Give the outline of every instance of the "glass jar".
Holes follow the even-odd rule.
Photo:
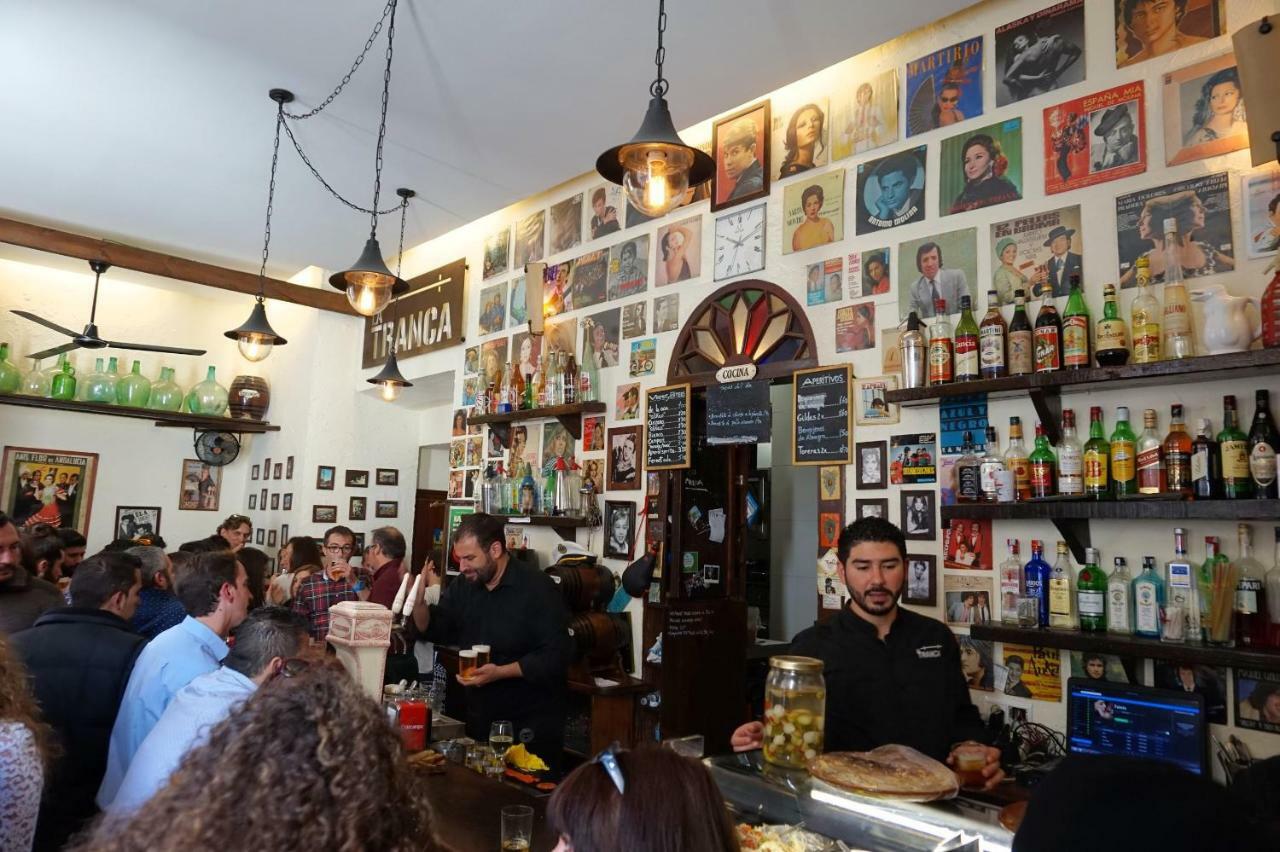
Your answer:
[[[222,416],[227,409],[229,401],[229,391],[216,381],[216,370],[215,366],[209,366],[206,380],[194,386],[189,392],[186,399],[186,407],[189,413],[210,416]]]
[[[114,387],[105,373],[105,359],[100,357],[95,359],[95,369],[79,383],[80,399],[89,402],[115,404]]]
[[[131,373],[117,381],[115,391],[117,404],[125,407],[146,408],[152,389],[152,382],[141,374],[140,360],[133,360]]]
[[[51,398],[66,401],[74,400],[77,384],[74,367],[68,362],[66,352],[59,357],[58,369],[53,376],[51,382]]]
[[[159,381],[152,385],[148,402],[146,406],[149,410],[172,411],[180,411],[185,396],[182,390],[174,380],[174,369],[170,367],[162,367]]]
[[[797,656],[771,656],[764,701],[764,717],[763,754],[766,761],[775,765],[795,769],[803,769],[823,751],[826,690],[822,662],[816,658]]]
[[[50,397],[51,389],[51,375],[44,369],[41,360],[32,358],[32,368],[23,378],[20,391],[23,395],[46,398]]]

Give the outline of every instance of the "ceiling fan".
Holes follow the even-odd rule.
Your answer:
[[[159,352],[186,355],[203,355],[207,350],[172,347],[107,340],[100,337],[95,321],[100,276],[112,266],[104,261],[92,260],[88,262],[95,275],[94,289],[90,320],[81,333],[77,333],[53,322],[26,311],[13,309],[13,313],[71,338],[72,342],[31,354],[30,358],[41,359],[57,355],[77,348],[98,349],[108,347],[122,349]]]

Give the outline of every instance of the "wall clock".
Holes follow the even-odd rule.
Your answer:
[[[718,281],[759,271],[765,267],[765,203],[739,210],[716,219],[715,232],[714,279]]]

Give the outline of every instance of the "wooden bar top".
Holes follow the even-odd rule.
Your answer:
[[[528,805],[534,808],[534,831],[531,852],[551,852],[559,839],[547,827],[545,812],[549,797],[513,784],[490,779],[457,764],[447,763],[443,774],[421,774],[422,783],[426,784],[433,813],[437,836],[455,852],[500,852],[501,810],[506,805]]]

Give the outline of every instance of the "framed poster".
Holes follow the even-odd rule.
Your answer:
[[[765,100],[723,119],[715,121],[712,128],[712,147],[716,168],[712,179],[711,210],[715,211],[768,196],[770,185],[770,175],[766,166],[770,161],[770,102]]]
[[[608,490],[639,490],[641,486],[641,469],[642,463],[641,448],[643,441],[643,426],[638,424],[633,426],[609,428],[607,438],[608,455],[607,478]]]
[[[606,524],[606,536],[604,544],[603,555],[607,558],[630,560],[634,547],[636,516],[636,507],[635,502],[606,500],[604,516]]]
[[[316,487],[317,490],[333,490],[335,486],[335,466],[318,466],[317,470]]]
[[[49,450],[23,447],[5,447],[2,468],[0,472],[0,492],[5,510],[17,528],[48,522],[55,527],[69,527],[87,535],[99,454],[74,451]]]
[[[212,467],[196,459],[185,459],[182,463],[178,509],[184,510],[215,511],[219,510],[222,467]],[[265,509],[265,497],[266,489],[263,489],[263,496],[260,501],[260,508]]]
[[[337,505],[313,505],[312,520],[315,523],[336,523],[338,518]]]
[[[924,606],[935,606],[937,602],[937,574],[936,557],[931,554],[914,554],[908,553],[906,569],[907,577],[902,599],[903,603]]]
[[[376,468],[376,484],[382,486],[398,486],[399,473],[398,469]]]
[[[353,496],[349,498],[349,520],[354,521],[362,521],[366,519],[367,505],[367,498],[363,496]]]
[[[1171,166],[1250,147],[1244,95],[1234,54],[1229,53],[1163,75],[1163,108],[1166,164]]]
[[[349,469],[345,471],[344,484],[347,487],[368,488],[368,470],[353,470]]]
[[[375,501],[375,518],[396,518],[398,515],[398,501]]]
[[[161,507],[117,506],[115,516],[115,539],[124,539],[133,540],[144,535],[154,536],[160,534],[160,525]]]

